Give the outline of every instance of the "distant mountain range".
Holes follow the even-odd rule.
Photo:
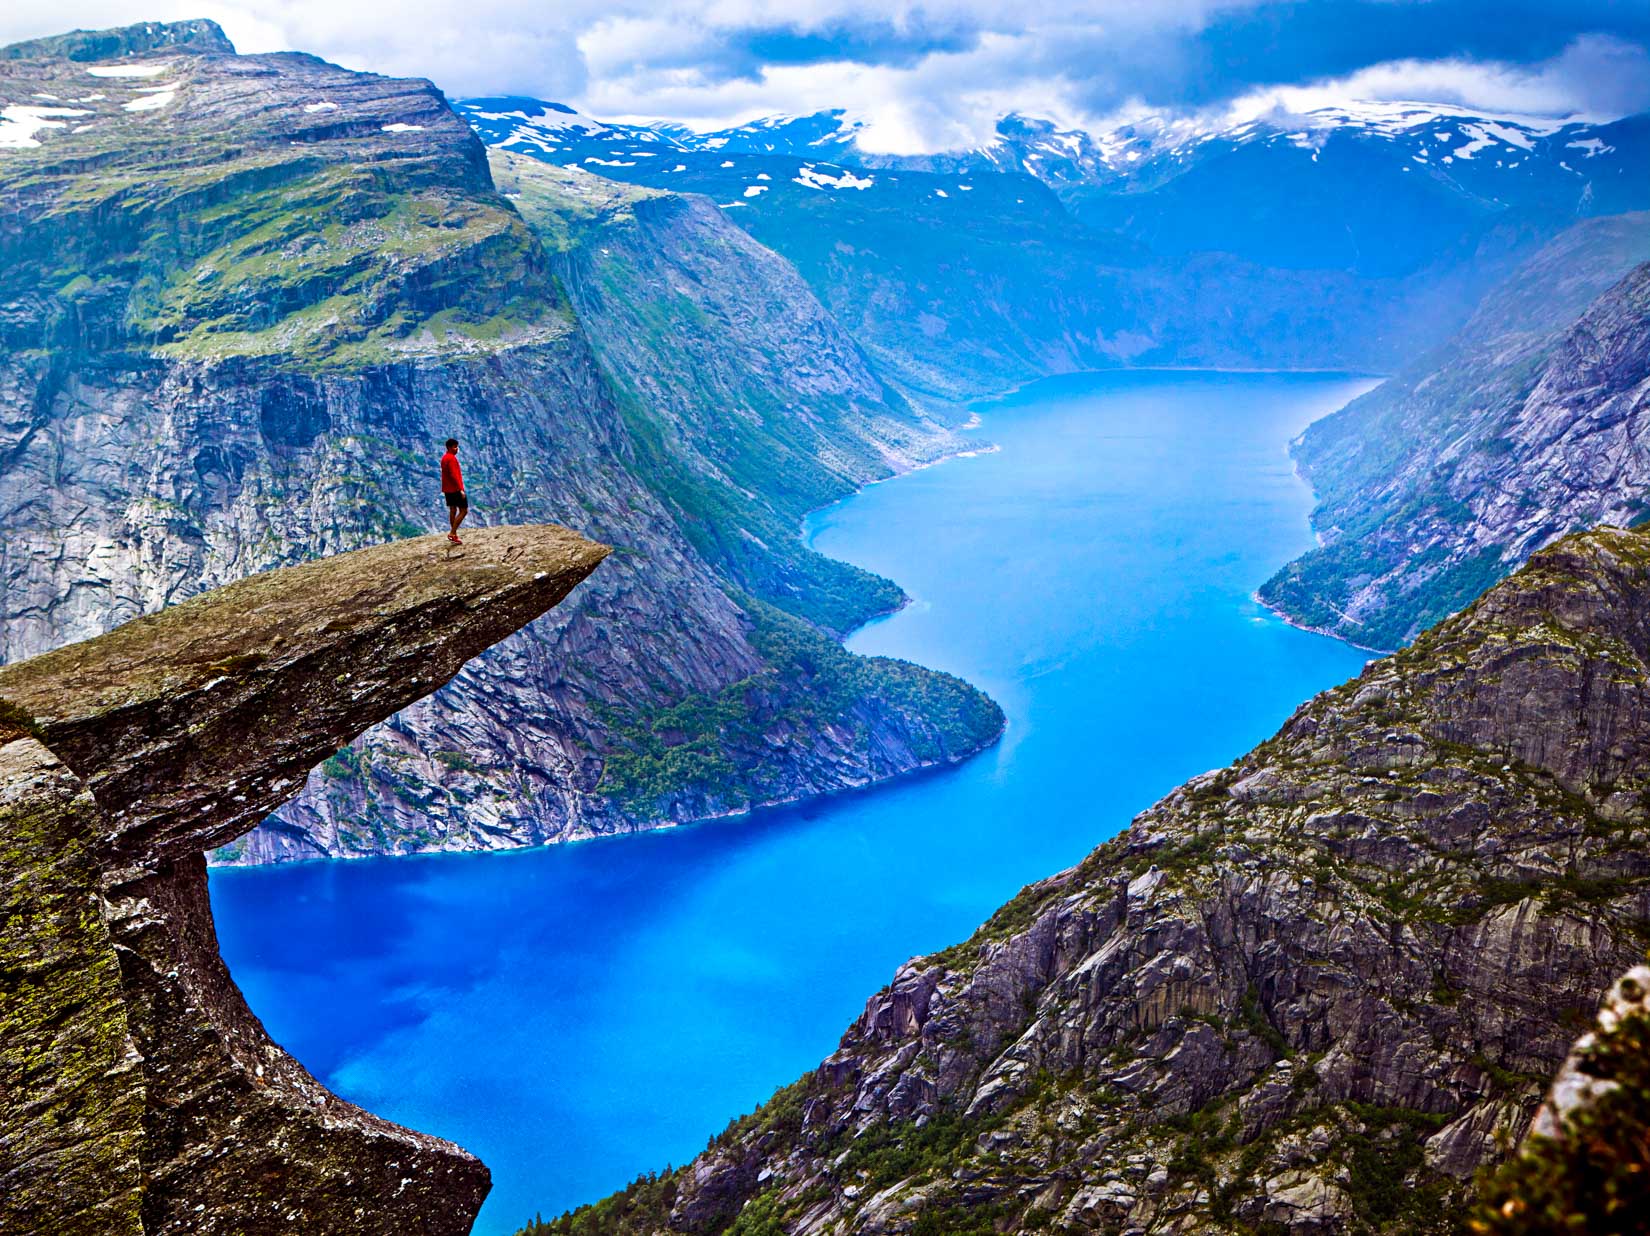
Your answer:
[[[702,133],[673,122],[638,124],[601,121],[563,104],[515,96],[466,99],[455,104],[487,142],[525,153],[573,155],[596,162],[586,145],[604,146],[608,157],[675,152],[714,155],[781,155],[857,168],[891,168],[949,173],[1025,173],[1056,187],[1140,183],[1236,148],[1257,147],[1299,151],[1312,163],[1334,143],[1363,141],[1471,189],[1502,196],[1515,184],[1540,178],[1548,167],[1563,167],[1578,188],[1628,175],[1644,134],[1643,119],[1604,123],[1494,114],[1434,103],[1368,103],[1212,124],[1152,114],[1096,131],[1061,128],[1050,120],[1010,113],[999,120],[993,141],[976,148],[928,155],[895,155],[863,150],[859,143],[868,123],[840,108],[802,116],[772,116],[730,128]],[[1490,181],[1491,169],[1508,174]]]
[[[1372,105],[1209,128],[1152,118],[1100,133],[1063,130],[1046,121],[1006,116],[989,146],[942,156],[892,157],[860,151],[861,122],[841,112],[765,120],[710,134],[671,124],[609,124],[552,102],[502,97],[466,100],[456,107],[490,146],[623,181],[708,196],[745,230],[789,259],[888,376],[915,391],[957,398],[1053,372],[1147,364],[1396,369],[1462,325],[1481,295],[1577,218],[1650,207],[1650,117],[1594,125],[1485,115],[1437,106]]]
[[[1461,221],[1512,211],[1592,215],[1642,206],[1650,154],[1650,117],[1603,123],[1488,114],[1442,104],[1372,103],[1214,124],[1151,115],[1092,133],[1017,114],[1000,119],[994,140],[979,148],[935,155],[901,156],[863,152],[858,143],[867,123],[839,109],[801,117],[774,117],[702,134],[677,124],[610,124],[581,114],[561,104],[506,97],[467,100],[457,106],[488,144],[625,179],[701,178],[709,169],[731,201],[748,201],[771,189],[773,173],[751,161],[753,155],[798,160],[793,182],[819,191],[863,191],[876,185],[875,171],[924,172],[955,179],[988,174],[1029,176],[1049,187],[1084,221],[1118,230],[1163,252],[1215,250],[1282,265],[1344,264],[1367,273],[1406,273],[1436,247],[1427,240]],[[1407,245],[1386,244],[1379,255],[1353,242],[1372,225],[1407,236]],[[1305,235],[1290,227],[1301,212],[1338,208]],[[960,182],[927,186],[937,199],[977,189]]]

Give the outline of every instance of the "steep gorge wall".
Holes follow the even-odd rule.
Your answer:
[[[994,706],[959,681],[908,667],[849,658],[808,619],[830,632],[899,601],[898,589],[839,564],[827,570],[794,545],[793,507],[776,516],[756,494],[732,501],[710,461],[674,450],[671,463],[718,501],[687,509],[660,473],[657,443],[678,417],[699,417],[699,441],[715,441],[742,412],[703,401],[638,408],[616,390],[555,278],[551,251],[494,186],[481,146],[430,85],[350,73],[300,55],[242,57],[199,32],[154,52],[117,42],[118,71],[33,44],[0,66],[6,97],[54,93],[74,115],[48,117],[35,146],[0,152],[0,185],[17,205],[0,228],[0,330],[10,350],[0,370],[0,596],[6,660],[28,655],[250,572],[440,526],[432,454],[449,433],[461,437],[477,521],[559,520],[622,547],[588,598],[467,668],[458,687],[401,716],[325,766],[302,799],[220,857],[238,861],[518,845],[710,815],[852,786],[973,752],[1001,728]],[[906,407],[831,428],[851,466],[808,483],[829,498],[939,446],[942,429]],[[758,549],[738,576],[717,544],[762,544],[765,530],[775,563],[803,562],[802,586],[766,609],[743,593],[762,572]],[[785,417],[805,419],[812,391],[796,389]],[[883,429],[897,421],[910,449],[883,448]]]
[[[1231,766],[1187,782],[1076,867],[1025,889],[965,943],[903,965],[819,1067],[718,1136],[699,1159],[541,1229],[560,1233],[984,1233],[1007,1230],[1348,1233],[1454,1232],[1469,1207],[1473,1175],[1520,1135],[1598,998],[1650,943],[1650,534],[1608,528],[1560,540],[1467,610],[1353,680],[1303,705],[1276,736]]]
[[[1649,510],[1650,464],[1640,441],[1650,396],[1650,213],[1591,220],[1561,235],[1487,296],[1462,331],[1374,391],[1310,427],[1292,447],[1299,466],[1320,496],[1313,518],[1322,546],[1283,568],[1261,588],[1261,599],[1301,622],[1369,647],[1394,648],[1468,602],[1539,549],[1573,529],[1639,520]]]

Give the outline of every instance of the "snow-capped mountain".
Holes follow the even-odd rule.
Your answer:
[[[1650,117],[1600,124],[1486,115],[1440,105],[1377,104],[1208,125],[1150,115],[1092,133],[1021,115],[1002,118],[992,141],[974,150],[919,157],[884,157],[858,148],[863,125],[843,111],[772,119],[707,134],[676,125],[607,123],[535,99],[495,98],[458,105],[488,145],[620,181],[709,197],[747,232],[788,259],[874,356],[913,388],[946,391],[958,372],[1016,374],[1117,363],[1230,363],[1228,345],[1241,337],[1247,363],[1385,370],[1448,337],[1485,290],[1551,237],[1585,217],[1650,208]]]
[[[665,150],[702,154],[791,156],[853,167],[960,173],[992,171],[1029,174],[1059,190],[1159,181],[1203,159],[1250,146],[1297,152],[1314,163],[1331,143],[1359,142],[1383,149],[1398,171],[1433,173],[1494,190],[1550,169],[1565,173],[1579,186],[1639,177],[1638,190],[1650,183],[1650,162],[1644,160],[1646,117],[1605,123],[1483,113],[1447,104],[1375,102],[1219,122],[1148,115],[1093,130],[1063,129],[1048,120],[1011,113],[997,122],[995,139],[975,149],[928,155],[903,156],[863,152],[857,142],[867,123],[839,108],[802,117],[776,116],[704,134],[673,123],[626,124],[597,121],[563,105],[522,98],[464,100],[458,106],[489,144],[534,154],[590,157],[589,145],[605,145],[607,157],[655,156]]]
[[[1251,144],[1291,146],[1313,156],[1332,140],[1362,140],[1386,146],[1394,157],[1435,168],[1448,168],[1458,162],[1512,170],[1531,162],[1587,159],[1614,153],[1602,125],[1524,116],[1491,115],[1441,104],[1375,102],[1296,113],[1282,112],[1216,124],[1149,115],[1094,132],[1058,128],[1049,121],[1010,115],[999,122],[997,140],[974,153],[1001,169],[1026,171],[1053,184],[1105,184],[1163,163],[1184,163],[1210,151]]]
[[[780,155],[852,162],[861,161],[854,141],[865,125],[839,109],[802,117],[774,116],[724,130],[701,133],[679,124],[660,122],[645,125],[603,122],[584,115],[563,104],[513,96],[466,99],[455,105],[490,145],[538,155],[573,153],[573,147],[584,143],[609,144],[615,154],[633,153],[621,148],[627,145],[699,153]]]
[[[554,104],[519,98],[473,99],[458,106],[489,144],[628,181],[709,194],[726,207],[782,208],[793,185],[812,190],[851,190],[970,209],[1044,210],[1047,191],[1081,222],[1165,256],[1218,252],[1270,267],[1343,270],[1378,278],[1407,275],[1441,262],[1458,262],[1484,244],[1506,250],[1555,233],[1575,218],[1650,207],[1650,116],[1600,123],[1485,114],[1445,104],[1377,103],[1250,117],[1221,123],[1148,115],[1092,132],[1020,115],[1003,117],[991,142],[976,149],[921,157],[864,153],[857,143],[865,122],[838,109],[803,117],[775,117],[708,134],[669,124],[608,124]]]

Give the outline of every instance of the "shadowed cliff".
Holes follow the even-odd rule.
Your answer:
[[[609,552],[560,527],[478,529],[461,550],[434,536],[401,541],[252,577],[81,643],[0,670],[0,1163],[0,1231],[466,1233],[489,1185],[485,1167],[455,1145],[387,1123],[333,1096],[272,1041],[246,1005],[219,956],[208,900],[204,851],[243,834],[302,787],[307,770],[365,729],[442,686],[467,660],[557,605]]]

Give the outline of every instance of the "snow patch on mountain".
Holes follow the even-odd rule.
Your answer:
[[[817,189],[849,189],[862,190],[870,188],[874,183],[874,178],[869,176],[862,177],[846,169],[839,169],[835,175],[822,171],[810,164],[801,168],[793,181],[806,187]]]
[[[57,117],[77,117],[92,114],[83,109],[10,105],[0,109],[0,149],[13,149],[37,147],[41,144],[35,135],[46,129],[65,127],[65,121]]]

